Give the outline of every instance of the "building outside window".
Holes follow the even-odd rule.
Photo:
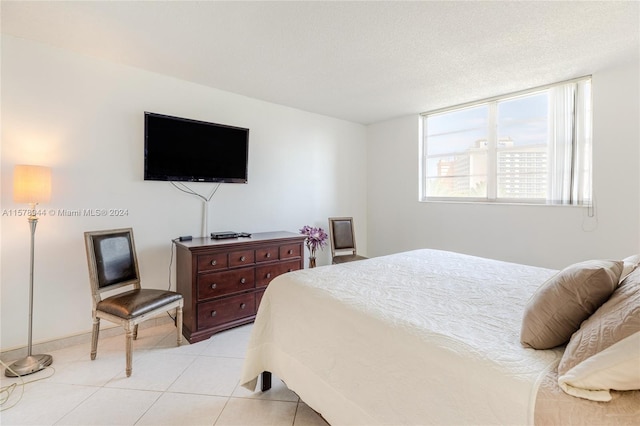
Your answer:
[[[422,133],[420,197],[422,201],[465,201],[581,205],[589,205],[591,201],[591,78],[587,77],[460,106],[422,114]]]

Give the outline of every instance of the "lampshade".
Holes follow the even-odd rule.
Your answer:
[[[14,171],[14,201],[18,203],[35,203],[48,202],[51,194],[51,170],[49,167],[29,165],[16,165]]]

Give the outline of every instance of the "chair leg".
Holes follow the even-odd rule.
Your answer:
[[[178,306],[176,312],[176,316],[177,320],[176,324],[177,330],[177,347],[178,345],[179,347],[182,342],[182,338],[183,316],[183,308],[180,306]]]
[[[91,360],[95,360],[97,353],[97,347],[99,334],[99,330],[100,318],[94,316],[93,321],[92,339],[91,346],[91,352],[90,354]]]
[[[134,330],[137,326],[130,327],[132,326],[127,323],[126,330],[126,376],[130,378],[132,371],[132,352],[133,348]]]
[[[133,340],[137,340],[138,330],[138,324],[136,324],[133,329]]]

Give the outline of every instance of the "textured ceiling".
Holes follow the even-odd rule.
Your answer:
[[[640,3],[636,1],[618,2],[482,2],[362,2],[221,2],[207,1],[49,2],[1,1],[1,33],[32,40],[254,98],[365,124],[425,111],[590,74],[624,61],[638,60],[640,31]]]

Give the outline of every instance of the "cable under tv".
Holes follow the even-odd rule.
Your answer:
[[[214,239],[226,239],[242,237],[251,237],[251,233],[239,233],[228,231],[224,231],[226,232],[212,232],[211,234],[211,238]]]

